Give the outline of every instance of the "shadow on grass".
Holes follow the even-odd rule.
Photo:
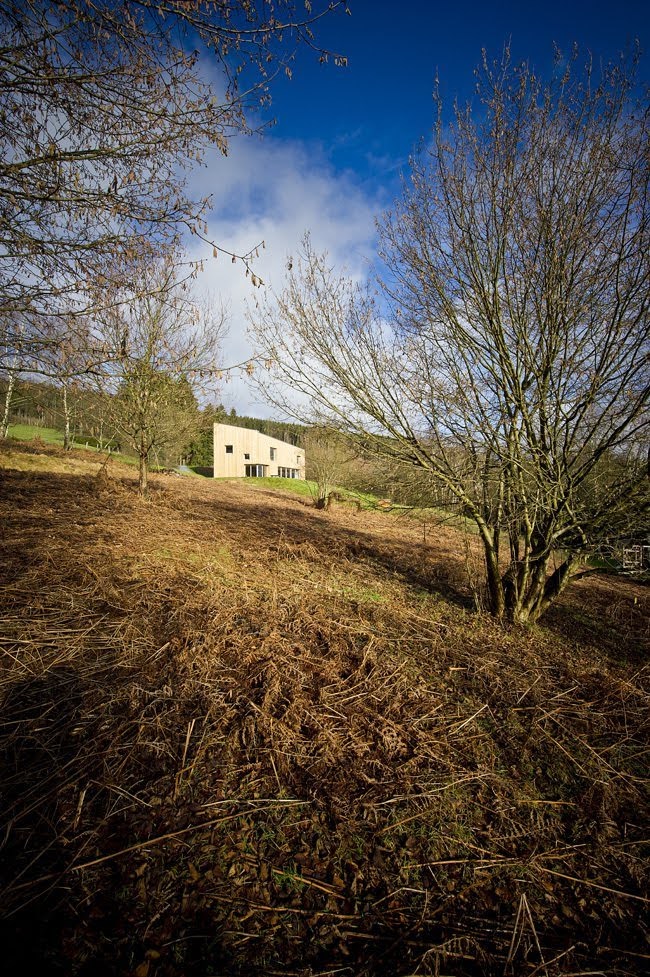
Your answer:
[[[598,573],[571,584],[558,601],[547,610],[540,622],[541,626],[559,637],[585,649],[594,649],[613,664],[645,664],[650,650],[650,589],[642,583],[626,577]]]
[[[465,570],[461,560],[447,561],[433,545],[392,539],[383,541],[380,535],[338,523],[335,516],[315,509],[301,499],[282,494],[283,506],[265,504],[265,496],[277,503],[278,494],[267,490],[260,489],[249,494],[235,497],[217,492],[213,498],[192,499],[192,517],[205,525],[219,523],[220,531],[231,537],[232,544],[237,545],[244,539],[253,542],[257,550],[275,546],[281,539],[284,545],[294,546],[309,543],[329,561],[337,556],[344,560],[362,561],[372,565],[374,569],[419,589],[438,593],[451,603],[464,608],[473,607],[473,599],[467,588]]]
[[[3,839],[1,869],[0,932],[2,936],[4,962],[11,973],[46,962],[52,973],[65,973],[60,952],[60,936],[66,921],[65,904],[70,894],[70,880],[62,883],[68,864],[64,795],[73,787],[69,778],[93,777],[91,771],[77,762],[79,746],[74,730],[82,708],[83,696],[82,682],[74,668],[56,668],[39,677],[13,684],[3,699],[0,732],[0,781],[3,785],[0,807],[0,827]],[[39,926],[34,928],[34,904],[38,904]],[[102,765],[99,757],[94,765]]]

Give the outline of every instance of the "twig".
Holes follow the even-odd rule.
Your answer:
[[[213,819],[172,832],[167,833],[135,844],[115,852],[78,865],[72,865],[65,871],[72,871],[77,872],[106,862],[146,847],[150,847],[195,831],[199,831],[217,824],[224,823],[241,818],[241,811],[235,814]]]
[[[589,880],[573,877],[536,864],[536,868],[540,871],[581,884],[625,898],[641,901],[646,904],[650,904],[650,899],[639,895],[629,893],[598,884]]]
[[[196,721],[193,717],[188,723],[183,751],[180,768],[176,776],[173,795],[173,799],[176,800],[181,783],[183,774],[185,770],[185,764],[190,741]]]
[[[273,874],[284,878],[290,878],[295,881],[319,890],[331,897],[345,901],[346,896],[327,885],[318,881],[309,878],[299,873],[289,873],[283,870],[272,868]]]
[[[576,949],[574,944],[550,960],[535,967],[533,971],[531,971],[528,977],[534,977],[544,969],[545,970],[552,964],[556,963],[556,962]]]
[[[471,716],[462,722],[458,725],[453,725],[448,728],[447,732],[451,734],[457,733],[471,722],[486,709],[490,706],[486,703],[481,707]]]

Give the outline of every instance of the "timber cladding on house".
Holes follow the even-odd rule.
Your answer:
[[[254,430],[216,423],[214,427],[214,477],[259,477],[272,476],[305,479],[305,454],[303,449],[260,433]]]

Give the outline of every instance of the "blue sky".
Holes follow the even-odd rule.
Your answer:
[[[430,131],[433,119],[432,90],[437,73],[445,102],[470,100],[474,85],[473,72],[485,47],[490,58],[498,58],[508,41],[515,61],[528,60],[542,76],[550,74],[554,42],[567,52],[574,43],[607,61],[638,39],[644,52],[650,43],[650,4],[621,0],[616,3],[550,0],[542,5],[518,2],[454,4],[423,0],[349,0],[351,17],[340,10],[320,21],[318,41],[348,57],[347,68],[319,64],[316,55],[305,49],[298,50],[291,80],[278,76],[272,88],[273,104],[264,117],[278,121],[263,137],[236,137],[227,160],[215,153],[192,179],[197,189],[214,195],[209,230],[224,246],[244,251],[264,238],[266,244],[257,270],[268,288],[282,289],[288,256],[296,251],[303,232],[309,229],[318,248],[328,249],[332,262],[359,276],[367,274],[372,258],[375,219],[399,194],[400,174],[407,171],[409,156]],[[248,353],[244,304],[254,298],[249,281],[237,267],[208,261],[201,286],[219,295],[229,309],[231,325],[224,356],[225,364],[241,361]],[[242,413],[270,414],[236,370],[214,398]],[[646,55],[642,77],[649,78]]]
[[[412,148],[431,126],[432,115],[431,94],[437,72],[444,97],[468,100],[473,90],[473,71],[485,46],[490,56],[498,58],[506,41],[510,41],[514,61],[528,60],[543,75],[552,68],[554,43],[569,51],[574,41],[595,54],[610,57],[638,38],[643,43],[649,38],[650,4],[628,0],[616,3],[551,0],[545,3],[503,2],[497,4],[468,2],[451,4],[434,0],[350,0],[351,17],[339,10],[323,20],[319,35],[324,45],[342,51],[349,58],[348,68],[320,65],[305,51],[299,53],[294,80],[279,79],[275,89],[273,110],[279,120],[271,137],[322,142],[335,168],[351,167],[362,180],[382,180],[386,166],[403,164]]]

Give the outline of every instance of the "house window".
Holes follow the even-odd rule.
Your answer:
[[[249,453],[245,453],[244,455],[244,459],[246,460],[250,460],[250,455]]]
[[[245,477],[258,477],[260,478],[265,477],[266,473],[267,466],[260,464],[246,464],[245,467]]]
[[[229,444],[225,445],[225,450],[226,454],[232,454],[234,449],[232,444],[228,445]]]
[[[270,447],[270,458],[273,462],[276,458],[276,448],[274,447]]]
[[[296,457],[296,463],[299,467],[301,463],[301,457],[302,456],[298,455]]]

